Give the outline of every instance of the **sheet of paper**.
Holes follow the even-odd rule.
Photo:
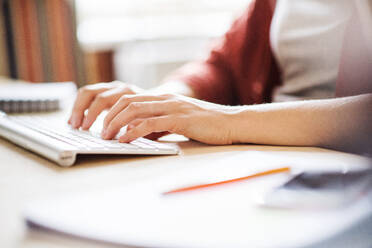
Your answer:
[[[327,211],[293,211],[260,207],[256,200],[265,192],[287,179],[288,175],[279,174],[238,183],[196,191],[164,196],[162,192],[184,185],[241,176],[276,166],[289,165],[285,152],[276,154],[252,151],[231,153],[228,158],[222,154],[218,164],[200,160],[200,166],[169,173],[150,181],[135,184],[129,187],[90,193],[66,196],[30,204],[26,209],[25,215],[28,220],[41,226],[74,235],[121,244],[149,247],[286,247],[300,247],[318,242],[339,233],[372,213],[371,201],[362,201],[348,208],[335,209]],[[330,164],[329,169],[339,170],[345,167],[341,164],[335,166]],[[301,168],[306,164],[306,158],[303,163],[299,162]]]

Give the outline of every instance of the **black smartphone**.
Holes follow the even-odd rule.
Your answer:
[[[295,208],[309,208],[314,209],[336,207],[341,207],[354,202],[363,197],[372,196],[372,169],[363,169],[365,170],[360,170],[344,172],[303,172],[296,175],[286,182],[265,195],[263,205],[274,207]]]

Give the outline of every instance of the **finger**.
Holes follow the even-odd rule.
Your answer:
[[[129,123],[134,120],[140,118],[145,118],[169,114],[172,110],[172,105],[170,101],[155,101],[153,102],[136,102],[130,103],[127,107],[114,117],[107,127],[103,129],[102,137],[105,139],[112,139],[118,132],[121,128]]]
[[[104,110],[112,106],[122,95],[130,93],[129,88],[115,88],[103,92],[98,94],[94,99],[88,109],[88,112],[83,121],[82,128],[86,130],[90,128],[93,123],[97,118],[100,113]]]
[[[127,131],[129,131],[129,130],[134,128],[140,124],[141,124],[144,119],[140,118],[138,119],[136,119],[130,122],[127,126]]]
[[[72,113],[68,122],[71,125],[76,128],[80,127],[82,120],[84,116],[84,111],[88,108],[95,97],[98,94],[107,90],[109,90],[115,88],[128,88],[127,84],[117,81],[113,81],[115,82],[105,83],[100,83],[89,85],[86,86],[79,89],[78,92],[73,108]]]
[[[124,109],[128,107],[130,103],[137,102],[160,101],[166,99],[166,96],[162,96],[142,95],[125,95],[120,98],[111,109],[106,116],[104,120],[104,129],[106,129],[113,119]]]
[[[85,87],[80,89],[79,90],[72,111],[71,117],[70,120],[72,127],[76,128],[80,127],[84,116],[84,111],[88,108],[95,97],[98,94],[108,89],[104,88],[93,88]]]
[[[164,136],[170,134],[170,133],[166,131],[167,132],[155,132],[145,136],[145,138],[153,140],[155,140],[159,139],[159,138]],[[129,131],[134,128],[136,127],[143,122],[144,119],[136,119],[134,120],[128,124],[127,129],[127,131]]]
[[[132,129],[128,131],[123,135],[119,138],[119,142],[130,142],[138,138],[143,137],[155,132],[159,133],[160,132],[171,132],[174,130],[175,122],[173,118],[169,116],[160,116],[158,117],[154,117],[142,120],[141,123]]]

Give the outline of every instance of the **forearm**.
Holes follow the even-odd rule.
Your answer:
[[[280,145],[315,146],[330,147],[330,148],[352,150],[358,149],[363,150],[372,148],[372,94],[368,94],[351,97],[323,100],[316,100],[296,102],[265,104],[240,107],[231,114],[232,118],[232,141],[235,143],[250,143]]]

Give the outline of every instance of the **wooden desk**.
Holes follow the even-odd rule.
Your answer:
[[[222,146],[209,146],[190,141],[179,142],[183,154],[176,156],[93,156],[79,158],[76,165],[70,168],[62,168],[51,162],[35,154],[18,147],[7,141],[0,139],[0,247],[105,247],[105,245],[79,241],[50,234],[31,231],[26,228],[22,218],[22,209],[27,202],[41,198],[80,191],[84,192],[124,185],[163,175],[168,172],[196,166],[201,162],[207,161],[212,162],[230,154],[242,151],[263,151],[269,154],[273,152],[281,152],[297,158],[301,156],[318,157],[328,163],[334,159],[341,161],[345,164],[357,164],[366,163],[366,159],[359,156],[316,148],[279,147],[244,145]]]

